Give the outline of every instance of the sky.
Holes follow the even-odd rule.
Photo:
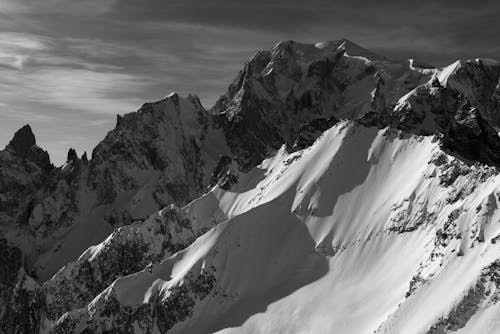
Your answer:
[[[184,95],[191,93],[198,95],[207,109],[221,96],[241,67],[257,50],[270,48],[283,39],[310,43],[345,38],[389,58],[398,59],[414,58],[440,66],[461,58],[489,57],[500,60],[500,1],[478,0],[433,1],[301,0],[280,1],[274,0],[142,0],[0,0],[0,148],[7,144],[16,130],[29,123],[37,138],[37,144],[50,153],[51,159],[57,166],[64,163],[68,149],[73,146],[79,154],[89,152],[115,126],[116,115],[136,111],[143,103],[158,100],[174,91]]]

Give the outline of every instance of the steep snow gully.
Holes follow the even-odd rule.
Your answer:
[[[117,125],[94,150],[90,159],[70,150],[67,165],[53,167],[28,126],[20,130],[0,156],[0,333],[372,333],[383,334],[500,333],[500,138],[500,63],[492,60],[460,60],[445,68],[421,67],[414,61],[391,61],[344,39],[311,45],[285,41],[270,50],[259,51],[244,67],[211,111],[203,108],[197,97],[172,94],[159,101],[145,104],[138,112],[117,117]]]

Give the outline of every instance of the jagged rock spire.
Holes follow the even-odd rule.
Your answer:
[[[116,127],[118,127],[123,118],[120,114],[117,114],[116,117]]]
[[[74,148],[70,148],[67,155],[67,163],[74,162],[72,163],[77,163],[78,161],[78,156],[75,149]]]
[[[84,164],[88,163],[88,161],[87,152],[85,151],[82,156],[81,158]]]
[[[25,125],[15,133],[13,138],[6,147],[12,149],[19,155],[25,157],[28,155],[29,151],[32,146],[36,145],[36,140],[31,128],[29,125]]]

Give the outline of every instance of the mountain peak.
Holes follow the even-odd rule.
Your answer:
[[[77,163],[78,163],[78,156],[76,150],[74,148],[70,148],[68,151],[67,156],[67,163],[72,163],[70,162]]]
[[[25,157],[28,153],[31,147],[36,145],[36,140],[31,128],[29,125],[26,125],[21,128],[15,133],[13,138],[6,147],[11,148],[19,155]]]
[[[319,49],[331,51],[338,51],[343,50],[350,56],[359,56],[364,57],[371,60],[387,60],[387,58],[383,56],[377,54],[346,38],[340,38],[342,39],[320,42],[315,44],[315,47]]]
[[[389,60],[385,57],[377,54],[365,48],[346,38],[342,38],[337,40],[332,40],[315,43],[302,43],[291,40],[285,40],[278,43],[273,47],[272,52],[274,53],[294,55],[306,58],[315,58],[324,56],[326,54],[332,54],[342,52],[352,57],[363,57],[369,60]]]
[[[175,91],[173,91],[167,95],[164,99],[160,100],[161,101],[170,101],[175,104],[178,104],[180,102],[180,98],[181,98],[177,92]]]
[[[173,91],[167,95],[166,98],[175,98],[173,99],[179,98],[179,96],[177,92],[175,91]]]

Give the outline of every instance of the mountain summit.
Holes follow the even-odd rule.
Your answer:
[[[343,39],[309,45],[285,40],[269,50],[259,51],[247,62],[211,110],[205,110],[195,95],[184,97],[174,93],[117,118],[117,125],[93,150],[91,159],[80,158],[70,149],[67,164],[59,168],[37,165],[30,152],[39,150],[29,127],[23,127],[0,155],[0,299],[0,333],[387,333],[497,333],[500,289],[500,138],[500,64],[490,60],[462,60],[441,69],[388,59]]]
[[[355,56],[364,57],[370,60],[388,60],[387,58],[379,55],[369,50],[364,48],[357,44],[345,38],[339,40],[320,42],[314,44],[315,47],[322,50],[339,51],[344,51],[347,55],[351,56]]]
[[[29,125],[25,125],[20,129],[16,132],[12,140],[8,144],[7,148],[12,148],[15,152],[21,156],[27,156],[29,151],[32,146],[36,145],[35,137]]]

